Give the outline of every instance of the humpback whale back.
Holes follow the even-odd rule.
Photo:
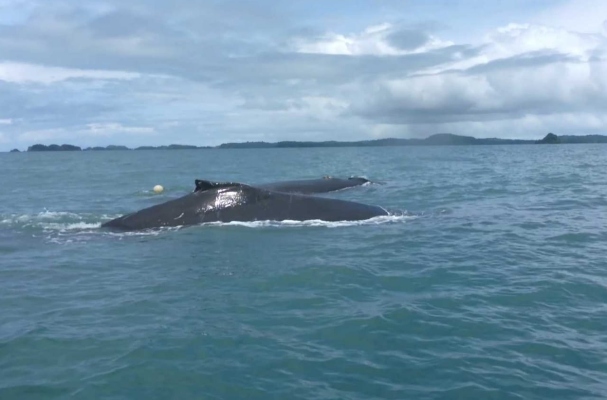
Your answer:
[[[258,187],[274,191],[289,193],[309,194],[329,192],[362,185],[371,181],[361,177],[351,177],[347,179],[335,178],[328,176],[326,176],[321,179],[282,181],[278,182],[254,185]]]
[[[212,182],[212,181],[196,179],[195,182],[195,187],[194,192],[207,190],[217,188],[231,186],[235,185],[239,185],[239,183],[229,182]]]
[[[314,220],[334,221],[361,220],[388,214],[385,210],[379,207],[349,201],[273,191],[240,183],[230,182],[216,182],[196,180],[196,189],[187,195],[122,216],[103,224],[102,226],[124,230],[138,230],[159,227],[194,225],[209,222],[252,221],[272,220],[276,221],[293,220],[297,221]]]

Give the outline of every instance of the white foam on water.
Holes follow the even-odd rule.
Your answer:
[[[376,225],[392,223],[400,223],[417,217],[410,215],[390,215],[376,217],[365,220],[351,221],[335,221],[313,220],[297,221],[293,220],[275,221],[268,220],[262,221],[257,221],[243,222],[239,221],[225,222],[212,222],[201,224],[205,226],[227,227],[236,226],[251,228],[262,228],[271,227],[275,228],[286,227],[317,227],[336,228],[357,226],[370,225]]]
[[[100,229],[102,223],[117,217],[113,215],[80,214],[68,212],[45,211],[36,214],[10,215],[0,216],[0,225],[7,225],[12,228],[24,229],[37,236],[41,234],[44,239],[52,243],[61,244],[66,244],[91,240],[95,237],[113,237],[121,240],[130,237],[154,237],[187,228],[192,228],[192,226],[160,227],[138,231],[124,232]],[[201,229],[223,227],[243,227],[252,229],[269,228],[302,228],[309,227],[340,228],[358,226],[365,226],[401,223],[418,217],[404,212],[402,213],[376,217],[370,219],[357,221],[337,221],[333,222],[320,220],[297,221],[293,220],[277,221],[270,220],[242,222],[238,221],[228,222],[211,222],[198,225]]]
[[[46,232],[57,232],[61,233],[65,232],[74,231],[94,230],[100,228],[102,220],[114,218],[112,216],[89,214],[79,214],[70,212],[52,211],[47,210],[34,214],[13,214],[0,216],[0,225],[7,225],[12,227],[39,230]]]
[[[69,231],[74,231],[91,229],[95,229],[101,227],[101,222],[95,223],[79,222],[74,223],[48,223],[43,225],[42,228],[45,230],[54,230],[62,232]]]
[[[97,231],[101,234],[114,237],[121,239],[129,237],[134,237],[157,236],[183,229],[201,228],[199,229],[219,228],[242,227],[253,229],[282,228],[303,228],[307,227],[336,228],[359,226],[368,226],[395,223],[400,223],[417,218],[417,216],[404,214],[400,215],[394,215],[375,217],[370,219],[357,221],[338,221],[334,222],[319,220],[315,220],[297,221],[293,220],[275,221],[269,220],[243,222],[245,221],[219,222],[211,222],[190,226],[161,227],[137,231],[129,231],[125,232],[117,231]]]
[[[178,226],[174,227],[163,227],[143,230],[135,231],[103,231],[102,234],[104,235],[116,237],[121,238],[125,237],[138,236],[158,236],[167,232],[177,231],[184,228],[184,226]]]
[[[82,217],[77,214],[72,213],[68,212],[51,212],[46,210],[34,215],[26,214],[20,215],[14,214],[3,216],[0,222],[4,224],[25,223],[34,221],[49,221],[69,218],[74,219],[82,219]]]

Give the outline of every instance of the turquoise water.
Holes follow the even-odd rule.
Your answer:
[[[0,154],[0,399],[570,399],[607,398],[607,145],[566,145],[554,146],[220,150]],[[380,205],[401,216],[358,223],[247,224],[204,226],[142,234],[107,233],[97,228],[102,221],[192,191],[194,178],[255,182],[360,174],[381,183],[338,192],[329,196]],[[156,196],[151,189],[161,183],[166,192]]]

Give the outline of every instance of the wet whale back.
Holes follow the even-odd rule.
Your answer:
[[[362,185],[369,182],[367,179],[359,177],[352,177],[347,179],[327,177],[318,179],[282,181],[270,183],[259,184],[253,185],[256,187],[286,193],[291,193],[310,194],[331,192],[351,187]]]
[[[388,214],[383,208],[350,201],[319,197],[270,191],[245,186],[242,190],[242,201],[236,206],[227,207],[207,212],[204,218],[205,222],[216,221],[228,222],[233,221],[283,221],[287,220],[296,221],[317,220],[330,221],[362,220]]]
[[[122,216],[104,224],[102,226],[124,230],[138,230],[159,227],[182,226],[209,222],[252,221],[272,220],[276,221],[293,220],[297,221],[312,220],[334,221],[367,219],[381,215],[387,215],[386,211],[379,207],[342,200],[279,192],[237,183],[219,183],[207,181],[197,181],[196,190],[184,196]]]
[[[101,226],[123,229],[136,230],[157,227],[165,227],[190,225],[207,222],[211,213],[230,207],[237,206],[254,200],[245,194],[242,185],[235,183],[219,183],[207,181],[196,180],[196,189],[191,193],[120,217],[105,223]]]

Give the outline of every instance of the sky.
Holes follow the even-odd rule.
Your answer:
[[[257,1],[179,0],[0,0],[0,150],[25,149],[32,144],[74,144],[83,147],[113,144],[130,146],[178,144],[213,145],[229,142],[299,140],[364,140],[390,137],[417,138],[442,133],[487,137],[540,139],[547,134],[607,134],[607,0],[323,0]]]

